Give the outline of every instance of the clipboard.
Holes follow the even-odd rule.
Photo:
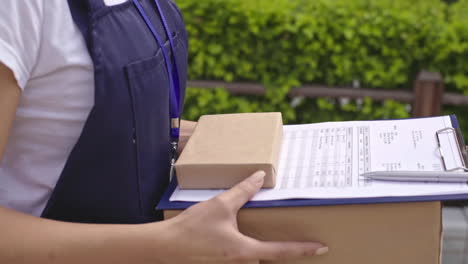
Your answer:
[[[460,127],[449,127],[436,131],[436,138],[437,140],[439,153],[441,157],[443,168],[446,172],[463,171],[468,172],[467,163],[468,165],[468,153]],[[450,134],[453,138],[457,148],[457,152],[460,158],[461,162],[461,166],[451,168],[447,166],[446,156],[442,148],[442,144],[441,135]]]
[[[461,194],[436,195],[418,196],[401,196],[383,197],[361,198],[343,198],[321,199],[294,199],[266,201],[251,201],[245,204],[243,208],[258,208],[281,207],[325,206],[339,205],[362,204],[397,203],[420,202],[424,202],[441,201],[445,204],[468,204],[468,192]],[[443,134],[450,132],[457,145],[457,149],[456,153],[460,155],[462,166],[453,168],[447,168],[446,159],[447,155],[442,150],[443,146],[439,143],[439,151],[441,154],[442,163],[446,170],[454,169],[461,170],[468,170],[467,166],[468,162],[468,155],[459,123],[455,115],[450,115],[451,122],[453,128],[442,129],[436,132],[435,136],[439,142]],[[174,201],[170,201],[171,196],[177,187],[177,180],[173,179],[170,183],[168,188],[155,208],[157,210],[183,210],[197,203],[196,202]]]

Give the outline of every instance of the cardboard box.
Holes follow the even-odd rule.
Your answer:
[[[240,182],[258,170],[262,170],[266,172],[264,188],[274,188],[281,144],[283,128],[281,113],[249,113],[243,114],[208,115],[201,117],[193,134],[186,145],[175,165],[178,183],[181,189],[192,189],[229,188]]]
[[[289,264],[430,264],[440,264],[441,244],[441,202],[419,202],[415,203],[399,203],[377,204],[318,206],[295,207],[249,208],[241,209],[238,216],[239,229],[242,233],[260,240],[274,240],[287,241],[291,240],[308,241],[319,241],[329,246],[330,251],[322,256],[309,257],[290,261],[262,262],[260,263]],[[176,210],[165,210],[165,218],[171,218],[182,211]]]

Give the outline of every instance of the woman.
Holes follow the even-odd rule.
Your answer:
[[[260,260],[273,260],[325,253],[328,249],[319,243],[305,242],[263,242],[244,236],[237,230],[236,215],[239,208],[253,196],[263,183],[264,172],[257,172],[239,185],[212,200],[194,206],[172,220],[156,222],[162,217],[154,208],[168,182],[171,159],[180,135],[190,135],[193,124],[179,120],[185,87],[187,62],[187,38],[182,18],[174,3],[168,0],[68,0],[3,0],[0,12],[0,203],[0,263],[254,263]]]

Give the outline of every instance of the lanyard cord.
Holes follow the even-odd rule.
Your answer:
[[[174,85],[175,91],[175,95],[178,105],[178,115],[180,118],[180,85],[178,69],[175,54],[175,47],[172,35],[163,11],[159,3],[159,0],[155,0],[155,2],[163,24],[170,43],[171,51],[173,55],[174,61],[172,70],[173,70]]]
[[[163,24],[167,36],[169,40],[172,53],[174,60],[172,68],[171,65],[171,61],[164,46],[164,44],[158,34],[143,8],[138,0],[132,0],[135,6],[150,30],[161,49],[165,62],[169,81],[170,89],[170,116],[171,134],[173,147],[177,147],[177,142],[179,137],[180,131],[179,127],[180,123],[180,109],[179,105],[180,99],[180,84],[179,80],[177,64],[175,54],[175,49],[172,35],[164,15],[160,6],[158,0],[155,0],[156,5]]]

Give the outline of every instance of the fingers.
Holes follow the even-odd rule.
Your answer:
[[[291,259],[298,258],[306,256],[322,255],[328,252],[328,247],[316,242],[266,242],[256,241],[252,247],[254,256],[252,256],[253,259],[268,260],[274,261],[277,260]]]
[[[229,190],[219,195],[217,198],[221,200],[235,212],[236,212],[258,192],[262,186],[264,181],[265,173],[264,171],[258,171],[246,179]]]

